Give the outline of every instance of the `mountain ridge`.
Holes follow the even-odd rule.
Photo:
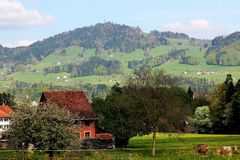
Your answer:
[[[130,53],[139,48],[143,49],[144,47],[151,48],[160,45],[165,45],[168,43],[165,37],[170,37],[189,38],[189,36],[183,33],[163,32],[156,31],[152,31],[146,35],[142,34],[142,30],[138,27],[132,27],[125,25],[116,24],[109,22],[105,23],[98,23],[98,24],[86,27],[78,28],[72,31],[64,32],[58,34],[34,43],[26,47],[22,47],[22,46],[10,49],[6,47],[0,47],[1,51],[0,58],[1,68],[6,61],[9,66],[13,66],[13,64],[30,64],[35,63],[53,52],[57,49],[62,49],[68,47],[72,45],[76,45],[86,48],[84,49],[96,48],[96,53],[98,54],[105,50],[109,50],[120,51]],[[12,65],[8,64],[12,62]]]

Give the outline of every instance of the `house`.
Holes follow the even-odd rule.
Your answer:
[[[8,130],[10,123],[11,115],[13,112],[13,110],[7,105],[1,105],[0,108],[0,133],[4,132],[4,131]]]
[[[65,108],[73,114],[75,121],[75,122],[72,128],[79,136],[79,138],[83,140],[87,139],[102,138],[102,136],[107,134],[108,133],[96,133],[97,131],[96,123],[98,119],[91,106],[86,95],[83,91],[75,90],[67,90],[59,91],[61,90],[58,90],[54,91],[49,91],[43,92],[40,99],[40,103],[43,103],[54,104],[61,108]],[[108,135],[109,139],[112,139],[112,137],[109,133]]]

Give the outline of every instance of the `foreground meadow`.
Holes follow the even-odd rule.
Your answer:
[[[157,152],[156,159],[169,160],[190,160],[195,159],[193,160],[204,159],[226,159],[226,157],[217,157],[215,153],[216,149],[222,146],[233,146],[235,145],[240,146],[240,135],[213,135],[191,134],[158,134],[157,139]],[[135,137],[130,140],[130,152],[135,153],[142,156],[140,159],[153,159],[151,156],[151,135],[140,137]],[[209,144],[210,151],[209,155],[203,156],[199,156],[192,147],[202,143]],[[234,155],[231,159],[240,159],[240,154],[238,155]]]
[[[145,136],[138,136],[131,139],[129,144],[129,148],[122,150],[118,149],[112,150],[85,151],[60,151],[55,153],[54,157],[59,160],[72,159],[77,159],[88,160],[92,159],[97,160],[150,160],[155,159],[166,160],[207,160],[211,159],[216,160],[223,160],[228,159],[224,156],[216,156],[215,152],[217,147],[224,146],[233,146],[235,145],[240,146],[240,135],[211,135],[189,134],[165,134],[159,133],[157,136],[157,146],[156,157],[154,158],[151,155],[151,149],[152,137],[151,135]],[[201,156],[196,153],[193,148],[196,144],[205,143],[209,145],[210,151],[209,155],[203,155]],[[16,159],[21,157],[20,152],[7,151],[1,150],[0,153],[0,159],[6,158],[12,159]],[[47,155],[40,151],[36,151],[28,155],[28,159],[47,159]],[[236,160],[240,159],[240,154],[236,154],[238,155],[233,155],[231,159]]]

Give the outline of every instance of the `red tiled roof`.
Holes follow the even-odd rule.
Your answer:
[[[0,106],[0,109],[9,114],[11,114],[13,112],[12,108],[11,108],[7,105],[2,105],[4,106]]]
[[[9,118],[11,116],[5,112],[1,110],[0,111],[0,118]]]
[[[64,108],[68,110],[74,114],[76,114],[77,118],[83,119],[86,118],[96,118],[96,116],[91,107],[88,101],[88,99],[86,95],[83,91],[75,90],[64,90],[62,91],[58,90],[56,91],[49,91],[43,92],[40,101],[42,103],[46,103],[55,104],[59,107]]]
[[[0,106],[0,118],[10,118],[10,114],[14,111],[7,105],[2,105],[4,106]]]

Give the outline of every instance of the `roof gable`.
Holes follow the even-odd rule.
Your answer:
[[[0,109],[9,114],[11,114],[13,112],[12,108],[11,108],[7,105],[2,105],[4,106],[0,106]]]
[[[4,106],[0,106],[0,118],[10,118],[11,113],[12,115],[13,110],[7,105],[2,105]]]
[[[71,113],[76,114],[77,117],[81,119],[84,118],[95,118],[96,116],[91,107],[88,101],[88,99],[86,95],[83,91],[75,90],[67,90],[59,91],[61,90],[56,90],[54,91],[49,91],[43,92],[40,101],[40,103],[45,103],[54,104],[58,106],[59,107],[64,108],[70,111]]]
[[[5,112],[1,110],[0,111],[0,118],[9,118],[11,116]]]

